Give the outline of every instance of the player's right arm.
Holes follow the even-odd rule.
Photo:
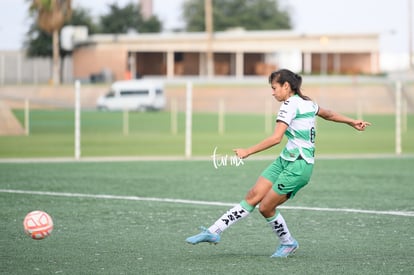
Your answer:
[[[258,152],[260,152],[278,144],[282,141],[284,134],[289,126],[284,122],[282,121],[277,121],[275,129],[272,135],[266,138],[257,144],[252,146],[248,148],[241,148],[233,149],[233,150],[238,157],[242,159],[246,158],[249,156]]]
[[[330,110],[319,107],[319,109],[317,115],[323,118],[323,119],[339,123],[345,123],[359,131],[361,131],[365,130],[366,126],[372,125],[371,124],[371,123],[361,120],[356,120],[346,116]]]

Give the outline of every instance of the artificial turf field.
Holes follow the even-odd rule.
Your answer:
[[[285,259],[269,259],[277,244],[277,238],[257,211],[222,234],[222,241],[217,245],[200,244],[195,246],[185,243],[185,238],[198,232],[198,225],[208,226],[232,205],[240,201],[269,160],[246,160],[242,166],[225,166],[215,169],[211,160],[195,161],[68,162],[18,163],[0,163],[0,205],[1,209],[0,244],[0,274],[414,274],[414,198],[413,177],[414,157],[397,158],[347,159],[318,159],[311,182],[281,209],[292,233],[301,246],[293,257]],[[32,240],[23,233],[22,221],[26,213],[36,209],[44,210],[52,216],[55,226],[51,236],[41,241]]]
[[[276,238],[257,211],[224,233],[221,243],[217,246],[202,244],[194,246],[185,243],[185,238],[198,232],[198,225],[208,226],[232,205],[240,201],[270,160],[247,159],[242,167],[228,166],[215,169],[210,157],[217,146],[219,154],[231,154],[231,148],[253,145],[267,135],[264,115],[226,114],[224,133],[218,133],[218,120],[216,114],[193,114],[193,155],[206,160],[202,161],[189,160],[161,161],[165,156],[179,159],[184,155],[185,125],[184,113],[177,114],[177,132],[172,134],[170,113],[129,113],[129,134],[123,133],[123,113],[82,112],[82,162],[68,161],[74,154],[74,116],[72,110],[33,110],[30,114],[30,136],[0,137],[0,204],[1,208],[0,245],[0,274],[273,274],[278,272],[288,274],[413,274],[414,242],[412,231],[414,223],[414,192],[412,186],[414,159],[414,133],[413,116],[409,115],[402,133],[402,157],[389,157],[395,150],[395,118],[390,115],[371,115],[363,117],[374,124],[365,132],[359,133],[346,126],[318,120],[317,156],[325,156],[334,154],[347,155],[346,159],[318,159],[311,182],[294,200],[288,202],[282,211],[291,231],[301,245],[295,257],[284,259],[269,259],[277,244]],[[47,211],[54,218],[55,228],[50,238],[36,242],[23,234],[22,220],[27,213],[36,209]],[[107,162],[92,162],[87,159],[119,157],[153,156],[153,161]],[[283,145],[258,155],[268,157],[277,155]],[[16,117],[23,122],[23,111],[15,110]],[[15,162],[16,158],[24,158],[27,162]],[[45,162],[35,163],[40,158],[46,158]]]

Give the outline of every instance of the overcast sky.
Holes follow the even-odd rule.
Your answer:
[[[408,4],[410,0],[278,0],[282,6],[289,9],[294,25],[294,30],[299,32],[324,34],[335,33],[379,33],[381,37],[380,43],[381,52],[392,53],[407,53],[409,45],[408,40]],[[21,48],[25,32],[28,30],[30,22],[28,18],[28,0],[0,0],[0,50],[13,50]],[[181,11],[182,3],[186,0],[154,0],[154,12],[162,22],[166,31],[182,26]],[[107,5],[116,2],[123,6],[133,0],[73,0],[73,5],[88,8],[94,17],[108,12]],[[218,4],[219,0],[212,1]]]

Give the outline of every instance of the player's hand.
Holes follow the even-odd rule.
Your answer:
[[[352,128],[353,126],[356,130],[360,131],[364,131],[366,127],[372,125],[370,124],[372,123],[361,120],[357,120],[352,123]]]
[[[241,159],[247,158],[249,155],[248,151],[245,149],[239,148],[237,149],[233,149],[234,153],[235,151],[236,156],[240,158]]]

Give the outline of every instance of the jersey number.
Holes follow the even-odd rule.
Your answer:
[[[315,127],[312,127],[310,130],[310,139],[311,143],[315,143],[315,139],[316,135]]]

